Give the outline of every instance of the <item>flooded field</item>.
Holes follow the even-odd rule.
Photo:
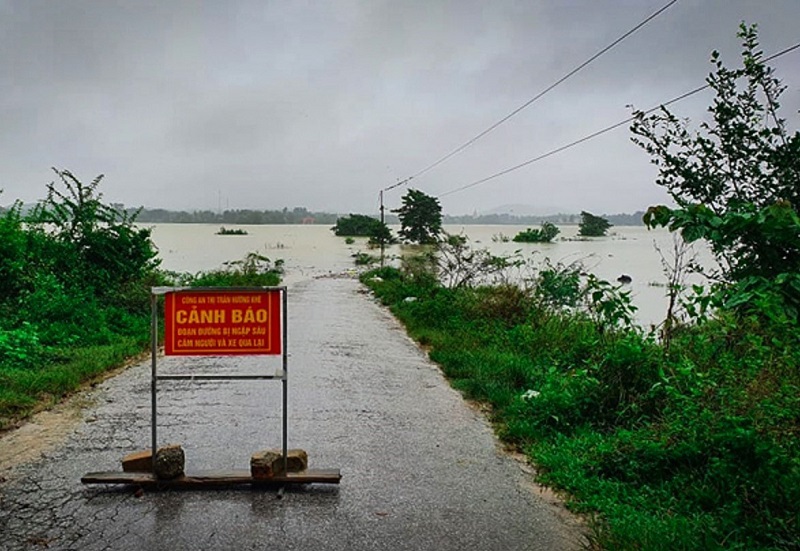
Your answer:
[[[215,235],[220,226],[209,224],[154,224],[153,239],[159,250],[163,268],[181,272],[195,272],[219,267],[226,261],[239,260],[250,252],[257,252],[273,260],[283,259],[285,268],[285,282],[289,285],[321,275],[344,272],[354,268],[352,255],[360,251],[377,254],[367,248],[365,239],[357,239],[353,245],[347,245],[344,239],[335,236],[326,225],[272,225],[236,226],[247,231],[247,235]],[[553,244],[525,244],[499,241],[500,236],[512,237],[526,227],[520,226],[446,226],[446,231],[466,235],[474,247],[486,248],[497,255],[518,252],[538,265],[546,259],[553,263],[581,262],[587,270],[606,280],[614,281],[623,274],[631,278],[630,288],[638,311],[639,322],[644,325],[661,323],[666,311],[665,285],[666,279],[657,245],[670,262],[673,246],[671,234],[663,230],[648,230],[643,227],[613,227],[608,237],[577,241],[577,226],[562,226],[559,238]],[[386,252],[390,258],[403,254],[402,246],[392,246]],[[708,253],[703,249],[698,253],[702,262],[709,263]]]

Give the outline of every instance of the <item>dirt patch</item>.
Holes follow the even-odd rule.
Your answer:
[[[124,365],[107,371],[84,384],[80,389],[52,407],[34,414],[25,420],[20,421],[10,428],[0,433],[0,480],[4,479],[12,468],[35,459],[64,443],[68,437],[82,420],[84,410],[94,404],[94,399],[91,394],[91,388],[136,364],[142,362],[150,353],[145,353],[127,361]]]
[[[86,395],[81,394],[73,397],[49,410],[37,413],[17,428],[0,435],[0,473],[4,473],[17,465],[37,459],[41,455],[63,443],[81,420],[83,408],[91,404]]]

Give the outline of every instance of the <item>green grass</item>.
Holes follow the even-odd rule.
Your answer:
[[[36,411],[52,405],[90,381],[110,370],[125,364],[128,359],[138,355],[150,346],[150,329],[149,288],[144,280],[139,284],[128,309],[106,305],[90,297],[84,301],[72,300],[61,308],[61,318],[37,324],[22,322],[18,328],[6,331],[0,325],[0,430],[7,429]],[[280,261],[272,262],[261,256],[250,254],[242,261],[230,263],[226,268],[192,275],[186,274],[178,275],[181,285],[206,286],[277,286],[281,281]],[[167,273],[159,276],[159,284],[172,284]],[[86,328],[75,321],[85,319],[92,319],[93,326]]]
[[[16,421],[43,407],[54,404],[67,395],[77,390],[84,384],[113,368],[121,366],[130,358],[142,352],[147,345],[141,340],[129,337],[120,337],[114,345],[79,347],[60,350],[57,357],[52,357],[39,367],[28,369],[17,369],[9,367],[0,367],[0,430],[8,428]]]
[[[538,467],[542,482],[567,491],[571,508],[589,518],[594,544],[603,549],[800,549],[800,382],[798,332],[793,327],[773,327],[756,320],[722,318],[676,333],[668,351],[653,338],[635,330],[609,330],[579,314],[554,311],[534,299],[507,288],[451,290],[383,268],[379,282],[366,273],[363,279],[425,348],[463,395],[490,404],[492,418],[499,436],[523,450]]]

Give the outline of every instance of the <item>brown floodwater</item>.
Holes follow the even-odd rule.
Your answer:
[[[346,244],[344,238],[336,237],[327,225],[267,225],[225,226],[247,230],[247,235],[216,235],[220,225],[210,224],[151,224],[153,241],[159,250],[163,268],[181,272],[194,272],[221,267],[224,262],[239,260],[250,252],[256,252],[273,260],[283,259],[285,269],[284,281],[289,286],[310,278],[356,270],[352,255],[358,252],[377,253],[366,246],[366,240],[361,238],[351,245]],[[547,259],[552,263],[570,264],[579,261],[587,271],[614,283],[624,274],[632,280],[624,288],[630,290],[637,310],[637,321],[644,326],[661,323],[667,310],[666,277],[657,245],[667,260],[672,262],[673,236],[665,230],[648,230],[643,227],[613,227],[608,237],[577,240],[577,226],[560,226],[561,232],[556,242],[549,244],[525,244],[500,241],[501,236],[512,237],[525,228],[521,226],[479,225],[445,226],[447,232],[466,235],[474,247],[489,249],[493,254],[510,254],[517,251],[536,267]],[[707,249],[701,246],[696,248],[700,263],[707,265],[711,262]],[[388,258],[397,258],[406,251],[402,246],[392,246],[386,252]],[[696,275],[690,282],[701,282]],[[519,278],[531,274],[519,273]]]

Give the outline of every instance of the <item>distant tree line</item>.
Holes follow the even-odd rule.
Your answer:
[[[217,212],[211,210],[191,211],[177,211],[154,208],[143,208],[136,219],[141,223],[199,223],[222,224],[334,224],[344,215],[327,212],[312,212],[303,207],[296,207],[290,210],[286,208],[279,210],[228,210]],[[546,222],[559,225],[579,225],[582,219],[580,214],[559,214],[544,216],[525,216],[502,213],[504,214],[443,215],[441,224],[448,225],[466,224],[503,225],[540,225]],[[632,226],[643,225],[644,211],[638,211],[631,214],[602,215],[612,226]],[[397,215],[386,213],[386,224],[400,224]],[[139,209],[127,208],[128,213],[134,213]]]
[[[340,215],[334,213],[318,212],[312,212],[302,207],[296,207],[290,210],[286,208],[279,210],[253,210],[247,209],[216,212],[210,210],[194,211],[174,211],[163,209],[153,209],[143,208],[136,219],[141,223],[200,223],[253,225],[266,224],[334,224]],[[134,212],[138,209],[128,209]]]

